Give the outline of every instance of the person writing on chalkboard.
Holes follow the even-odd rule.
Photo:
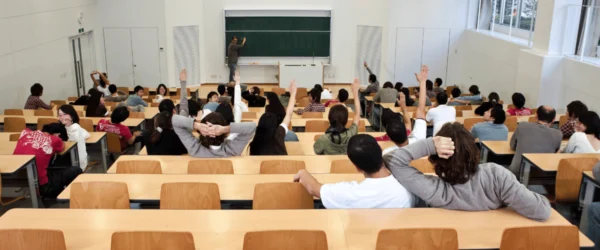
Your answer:
[[[233,37],[228,47],[228,65],[230,70],[229,81],[234,81],[235,71],[236,73],[239,54],[239,49],[243,47],[244,46],[246,42],[246,38],[244,37],[242,42],[241,45],[238,45],[238,40],[236,36],[233,36]]]

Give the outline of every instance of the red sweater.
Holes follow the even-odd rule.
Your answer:
[[[48,183],[47,168],[54,154],[62,152],[64,149],[64,143],[60,138],[53,135],[50,135],[37,130],[33,131],[26,129],[22,131],[22,132],[15,149],[12,155],[35,155],[39,182],[40,186]]]

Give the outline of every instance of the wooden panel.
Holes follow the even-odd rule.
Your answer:
[[[578,158],[564,159],[560,160],[556,177],[555,198],[557,202],[574,202],[578,201],[583,171],[592,171],[599,159],[595,157],[591,158]]]
[[[195,250],[194,240],[192,234],[188,232],[161,232],[153,231],[151,232],[116,232],[112,235],[111,244],[111,250],[189,250]]]
[[[0,230],[0,249],[5,250],[66,250],[65,240],[62,232],[58,230],[28,229],[7,229],[5,230]]]
[[[147,160],[135,160],[133,161],[121,161],[117,163],[117,173],[128,174],[162,174],[161,165],[159,161]]]
[[[219,186],[214,183],[165,183],[161,186],[160,209],[167,209],[193,210],[203,209],[221,209],[220,201]]]
[[[24,118],[20,117],[5,117],[4,120],[4,132],[20,132],[26,128],[26,122]]]
[[[84,209],[129,209],[130,205],[127,184],[118,182],[81,182],[79,183],[73,183],[70,185],[71,189],[70,196],[70,208],[73,209],[77,208]]]
[[[306,125],[305,130],[307,132],[318,132],[323,133],[328,129],[329,125],[329,121],[325,120],[308,120],[310,121],[306,121]]]
[[[458,250],[458,237],[455,229],[422,228],[417,228],[413,229],[392,229],[382,230],[378,233],[376,248],[378,250],[400,249],[413,250]]]
[[[288,160],[270,160],[261,162],[260,170],[260,174],[296,174],[299,170],[306,169],[304,161]]]
[[[344,159],[342,160],[336,160],[332,161],[330,173],[335,174],[333,173],[347,174],[356,173],[360,173],[355,165],[348,159]]]
[[[253,209],[263,210],[264,209],[314,209],[313,198],[307,191],[301,183],[262,183],[256,185],[254,190]]]
[[[500,250],[526,249],[531,250],[579,250],[579,239],[578,235],[579,231],[575,226],[569,225],[571,226],[552,226],[509,228],[504,230],[500,247]]]
[[[246,250],[280,249],[293,250],[303,250],[307,249],[322,250],[328,250],[327,238],[324,231],[310,231],[288,230],[281,230],[279,231],[272,231],[250,232],[246,233],[244,237],[244,242],[243,249]]]

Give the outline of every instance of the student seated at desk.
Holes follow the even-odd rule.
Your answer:
[[[436,78],[434,83],[435,85],[433,92],[434,92],[436,96],[438,93],[445,92],[445,89],[441,87],[443,83],[443,80],[440,78]]]
[[[147,149],[148,155],[181,155],[186,154],[188,152],[175,132],[171,123],[173,114],[165,111],[158,114],[154,119],[154,128],[143,134],[143,142]]]
[[[352,124],[349,128],[345,128],[348,121],[348,111],[346,107],[339,105],[334,105],[330,110],[328,118],[330,126],[323,135],[318,138],[313,147],[315,154],[320,155],[337,155],[346,154],[348,143],[351,137],[357,134],[360,121],[360,112],[355,112]],[[356,77],[352,86],[353,95],[357,97],[360,86],[359,80]],[[359,107],[360,103],[359,98],[354,98],[354,103],[355,107]]]
[[[203,114],[202,111],[201,104],[194,100],[188,100],[187,95],[187,83],[185,79],[184,81],[180,81],[181,89],[182,89],[180,99],[180,103],[176,107],[176,113],[182,115],[183,111],[181,107],[185,105],[185,116],[195,118],[199,115],[201,118]],[[184,68],[180,74],[180,80],[184,78],[187,79],[187,72]],[[164,110],[160,110],[161,112]],[[168,100],[163,100],[166,101]],[[160,109],[160,104],[159,107]]]
[[[163,99],[169,95],[169,91],[166,86],[166,85],[161,83],[161,84],[158,85],[156,92],[156,102],[158,102],[160,103]]]
[[[294,182],[300,182],[312,196],[320,198],[324,206],[329,209],[380,208],[408,208],[413,206],[414,202],[413,196],[390,173],[383,165],[382,151],[377,142],[372,136],[365,134],[359,134],[350,139],[348,145],[348,157],[358,171],[364,175],[365,179],[359,183],[355,181],[330,184],[320,184],[307,170],[300,170],[294,178]]]
[[[116,86],[113,84],[108,86],[108,91],[109,89],[110,94],[109,96],[105,96],[105,101],[114,102],[122,102],[128,99],[128,94],[121,91],[118,91]]]
[[[134,94],[131,95],[127,98],[126,105],[130,107],[140,107],[142,108],[138,111],[136,110],[135,112],[142,112],[144,111],[143,107],[148,107],[148,104],[141,98],[144,94],[144,88],[138,85],[134,89]]]
[[[470,96],[461,96],[455,97],[453,93],[453,98],[449,101],[459,103],[464,105],[477,104],[481,104],[482,100],[482,98],[481,94],[477,85],[473,85],[469,87]]]
[[[63,141],[67,141],[67,133],[63,125],[56,123],[43,125],[42,131],[32,131],[28,129],[23,130],[12,155],[35,155],[36,164],[39,186],[40,195],[44,197],[56,198],[63,190],[67,186],[83,171],[79,166],[70,166],[65,168],[47,169],[54,155],[63,151],[65,146]]]
[[[219,99],[219,103],[231,103],[231,97],[227,92],[227,87],[229,84],[227,85],[219,85],[217,88],[217,92],[218,92],[220,96]],[[235,81],[232,81],[229,83],[235,85]]]
[[[97,90],[103,93],[105,97],[110,95],[108,88],[111,84],[107,77],[107,73],[106,72],[102,73],[96,70],[89,75],[94,83],[94,86],[97,86]],[[96,79],[94,75],[98,75],[100,79]]]
[[[396,102],[398,98],[398,94],[397,90],[393,88],[393,86],[391,82],[388,82],[384,83],[383,88],[378,91],[376,95],[373,99],[374,102],[379,103],[394,103]],[[379,130],[380,123],[379,125],[379,123],[381,115],[381,109],[377,108],[373,110],[374,117],[373,115],[373,122],[374,130]]]
[[[295,81],[293,80],[290,85],[291,98],[286,111],[286,115],[281,123],[276,114],[266,112],[261,117],[256,128],[255,136],[249,146],[249,151],[250,155],[287,155],[287,152],[285,142],[285,137],[288,131],[288,127],[292,117],[297,89]]]
[[[86,117],[106,117],[108,114],[107,108],[105,106],[104,94],[96,89],[92,89],[90,95],[90,97],[87,104],[86,111]]]
[[[33,110],[40,109],[45,109],[49,110],[53,108],[55,105],[53,104],[49,105],[47,104],[40,98],[43,94],[43,87],[40,83],[36,83],[31,86],[30,91],[31,94],[26,101],[25,106],[24,104],[24,109],[29,109]]]
[[[504,141],[508,140],[508,129],[504,123],[506,119],[506,115],[505,112],[500,104],[496,104],[488,109],[484,114],[483,118],[485,122],[477,123],[472,127],[471,132],[474,138],[479,138],[479,141]]]
[[[308,106],[298,110],[295,112],[299,115],[301,115],[305,112],[325,112],[326,110],[325,106],[321,103],[321,98],[320,96],[321,94],[318,89],[312,89],[309,93],[311,99],[311,103]]]
[[[79,117],[77,113],[74,108],[70,105],[62,105],[58,111],[58,117],[60,122],[65,126],[69,141],[73,141],[77,143],[77,146],[80,166],[82,171],[85,171],[88,163],[86,147],[86,141],[90,136],[89,132],[82,128],[79,124]]]
[[[443,125],[449,122],[454,122],[456,119],[456,111],[454,107],[446,105],[448,101],[447,93],[443,92],[438,94],[436,98],[438,105],[437,107],[432,108],[427,112],[426,119],[428,122],[432,122],[434,126],[433,135],[436,135]]]
[[[526,102],[526,100],[523,94],[517,92],[513,94],[511,98],[512,102],[515,107],[507,110],[508,115],[513,116],[528,116],[532,115],[532,111],[528,108],[524,107]]]
[[[96,131],[116,134],[120,137],[121,147],[123,149],[127,148],[129,144],[130,145],[134,144],[136,137],[141,135],[141,131],[135,131],[132,135],[128,127],[121,124],[124,121],[129,117],[129,110],[125,107],[118,107],[112,112],[110,121],[103,119],[99,121],[97,126]]]
[[[211,91],[207,96],[207,103],[204,105],[203,110],[209,109],[211,112],[215,112],[219,104],[219,95],[217,92]]]
[[[451,93],[452,97],[448,103],[448,106],[457,106],[466,105],[462,103],[457,101],[452,101],[455,99],[460,97],[462,93],[460,89],[461,88],[456,87],[452,89]]]
[[[266,93],[267,97],[268,103],[265,108],[265,112],[275,114],[277,117],[277,123],[279,124],[283,123],[284,118],[285,118],[287,113],[286,110],[275,93]],[[299,141],[298,137],[297,136],[294,131],[289,130],[288,129],[283,141]],[[295,96],[294,98],[294,102],[291,103],[295,103]],[[288,100],[288,106],[289,104],[289,99]],[[290,96],[289,98],[291,98],[291,94]]]
[[[340,105],[347,106],[344,104],[347,99],[348,99],[349,94],[347,90],[343,89],[341,89],[338,91],[338,95],[336,99],[331,100],[327,101],[324,105],[326,107],[330,107],[330,106],[339,104]]]
[[[480,153],[470,133],[459,123],[448,123],[443,126],[436,137],[422,140],[396,150],[384,156],[384,160],[387,167],[398,181],[410,192],[421,198],[430,206],[454,210],[477,211],[493,210],[507,206],[513,209],[518,213],[528,218],[539,221],[545,221],[550,217],[551,207],[547,198],[531,191],[521,184],[512,173],[502,166],[492,163],[486,163],[480,164]],[[411,161],[419,159],[429,155],[429,161],[433,164],[436,175],[425,175],[415,168],[410,166]]]
[[[563,134],[563,138],[570,138],[573,133],[575,133],[575,127],[577,123],[577,118],[582,114],[588,111],[588,110],[587,106],[580,101],[573,101],[567,105],[567,113],[568,121],[560,127],[560,129]]]
[[[434,92],[433,87],[433,82],[430,80],[426,80],[426,90],[427,98],[432,98],[436,97],[437,94]]]
[[[259,88],[255,86],[245,91],[244,90],[241,94],[242,98],[248,101],[248,107],[265,107],[266,101],[265,97],[260,96],[260,88]]]
[[[494,105],[499,104],[500,100],[499,95],[495,92],[491,92],[488,96],[488,101],[483,103],[478,107],[474,110],[474,113],[479,116],[484,116],[484,113],[492,108]]]
[[[98,89],[92,88],[88,90],[87,94],[81,96],[76,100],[73,102],[68,103],[71,105],[80,105],[84,106],[88,105],[88,103],[92,93]]]
[[[572,135],[563,153],[600,153],[600,119],[597,113],[591,111],[587,111],[579,116],[577,119],[577,123],[575,127],[576,132]]]

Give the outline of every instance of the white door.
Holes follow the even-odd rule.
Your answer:
[[[95,52],[93,48],[93,32],[89,32],[89,33],[76,36],[69,38],[69,46],[71,55],[73,58],[73,74],[76,85],[78,95],[84,95],[93,86],[93,82],[90,77],[90,73],[95,69]]]
[[[158,28],[131,28],[131,42],[133,53],[134,80],[135,84],[145,87],[156,88],[161,83],[159,46],[158,39]]]
[[[440,78],[446,83],[447,70],[448,56],[450,33],[450,29],[425,29],[423,39],[423,50],[422,63],[429,66],[429,77],[432,81],[436,78]]]
[[[88,90],[93,87],[93,82],[90,77],[91,72],[94,70],[95,65],[93,65],[92,54],[93,52],[89,42],[94,39],[90,37],[91,36],[86,34],[78,37],[81,51],[81,58],[83,69],[83,78],[82,76],[83,83],[82,87],[83,89],[83,93],[87,93]]]
[[[424,28],[397,28],[396,33],[395,65],[395,82],[402,82],[406,87],[419,85],[417,84],[414,73],[419,72],[422,62],[423,38]]]
[[[120,87],[134,87],[132,46],[131,41],[131,28],[104,28],[104,34],[105,52],[108,77],[112,83]]]

